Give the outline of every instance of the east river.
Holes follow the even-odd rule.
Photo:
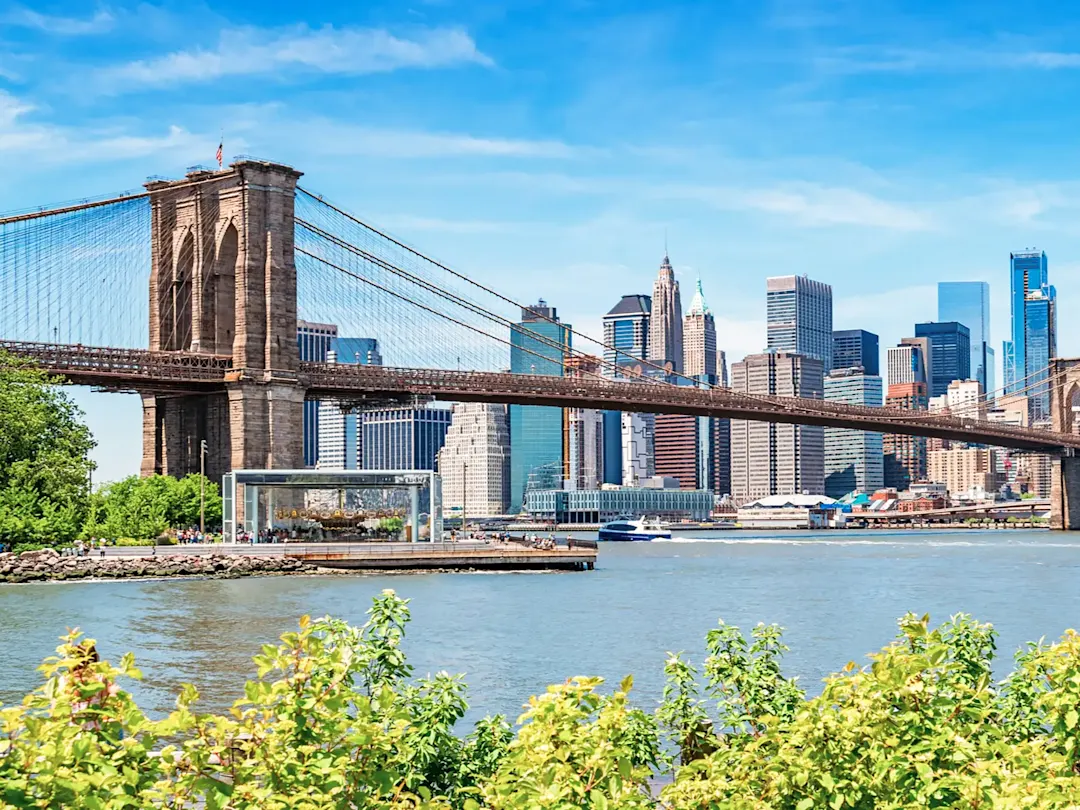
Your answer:
[[[705,633],[719,618],[747,629],[760,621],[783,624],[791,651],[786,666],[814,692],[821,677],[887,643],[894,635],[896,618],[911,609],[940,621],[961,610],[994,623],[999,631],[1000,670],[1006,671],[1013,651],[1026,640],[1059,636],[1066,628],[1080,625],[1080,535],[1021,531],[887,532],[759,535],[735,531],[640,544],[602,544],[596,572],[531,574],[423,574],[388,576],[297,576],[238,579],[0,585],[0,702],[15,702],[40,681],[36,668],[67,627],[78,626],[96,640],[103,656],[113,659],[132,650],[146,678],[133,689],[144,708],[157,715],[170,709],[181,682],[192,682],[201,690],[205,709],[222,709],[238,696],[261,644],[294,627],[298,616],[330,614],[360,623],[373,595],[388,587],[411,599],[412,615],[406,647],[418,674],[442,670],[465,673],[470,687],[471,718],[498,711],[515,717],[528,696],[573,674],[601,675],[611,681],[633,672],[637,702],[652,707],[660,697],[665,652],[684,649],[700,661]]]

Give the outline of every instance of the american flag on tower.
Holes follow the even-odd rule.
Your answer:
[[[217,146],[216,159],[220,169],[223,164],[223,141]]]

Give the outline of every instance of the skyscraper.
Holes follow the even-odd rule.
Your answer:
[[[833,331],[833,356],[830,370],[840,370],[861,367],[866,375],[879,376],[879,335],[860,329],[853,329]]]
[[[925,437],[900,434],[883,434],[884,469],[884,486],[902,490],[908,489],[911,483],[924,480],[927,474],[927,441]],[[919,410],[924,411],[929,408],[925,382],[908,382],[889,385],[884,406],[904,410]]]
[[[701,280],[698,279],[695,292],[684,320],[683,331],[683,349],[682,370],[685,375],[692,377],[709,377],[711,383],[718,383],[719,377],[715,321],[703,295]]]
[[[674,278],[674,271],[666,254],[653,287],[652,305],[649,329],[648,360],[658,365],[671,364],[672,369],[677,372],[682,371],[683,353],[683,315],[678,281]]]
[[[990,394],[994,391],[994,352],[990,344],[989,283],[979,281],[966,282],[938,282],[938,322],[956,321],[969,328],[971,357],[970,364],[970,376],[981,384],[984,392]]]
[[[508,507],[512,515],[522,510],[526,490],[531,480],[545,488],[560,488],[563,468],[563,410],[555,407],[511,405],[509,411],[511,446],[510,501]],[[520,322],[511,332],[511,373],[562,376],[571,341],[569,328],[559,322],[556,309],[541,299],[536,306],[522,309]]]
[[[729,445],[730,427],[727,420],[676,414],[659,414],[655,417],[654,468],[656,475],[677,478],[682,489],[709,489],[714,491],[717,486],[725,487],[719,494],[727,494],[729,490]],[[714,318],[705,300],[700,280],[684,320],[683,338],[684,344],[683,373],[704,387],[721,384],[720,355],[717,350]],[[680,383],[692,384],[690,380],[679,378]]]
[[[578,408],[565,408],[564,413],[563,457],[564,461],[563,477],[567,488],[573,490],[597,490],[604,481],[605,446],[604,423],[604,412],[596,409]],[[573,355],[565,360],[565,375],[569,377],[582,377],[595,379],[600,370],[599,358],[588,355]]]
[[[889,348],[887,352],[887,382],[889,386],[906,383],[920,382],[926,385],[932,376],[930,356],[930,342],[928,338],[903,338],[898,346]]]
[[[332,341],[337,335],[337,325],[297,321],[297,336],[300,362],[326,362]],[[312,400],[303,402],[302,419],[302,434],[303,462],[306,467],[314,467],[318,460],[319,434],[319,419],[320,403]]]
[[[440,405],[415,407],[388,407],[365,411],[363,415],[360,448],[364,470],[436,470],[436,455],[443,445],[451,420],[451,409]]]
[[[438,453],[437,468],[442,480],[443,506],[447,509],[464,509],[467,516],[494,516],[506,514],[509,491],[509,465],[510,461],[509,430],[506,406],[500,404],[456,403],[453,407],[451,423],[447,431],[444,445]]]
[[[649,333],[652,299],[646,295],[625,295],[603,318],[604,343],[606,347],[604,353],[605,366],[602,372],[608,376],[615,376],[614,366],[632,365],[635,360],[642,361],[646,359],[649,347]]]
[[[636,487],[640,485],[641,481],[654,476],[654,445],[655,415],[635,412],[620,412],[622,449],[621,468],[623,486]]]
[[[968,327],[955,321],[941,323],[923,323],[915,325],[916,338],[927,338],[930,342],[930,365],[931,373],[928,382],[928,395],[933,398],[947,394],[949,384],[955,380],[966,380],[971,378],[971,366],[970,333]]]
[[[767,278],[767,332],[769,349],[789,353],[797,353],[820,360],[827,369],[832,367],[833,335],[832,290],[828,284],[812,280],[804,275]]]
[[[361,469],[364,462],[361,449],[363,414],[359,412],[343,410],[340,403],[333,401],[316,401],[318,417],[316,424],[318,440],[318,451],[317,466],[322,469]],[[372,338],[352,338],[332,337],[325,358],[326,362],[333,363],[371,365],[381,365],[382,361],[378,341]]]
[[[880,433],[825,427],[824,435],[825,494],[834,498],[839,498],[851,492],[872,492],[884,486],[883,439]],[[883,400],[882,380],[880,376],[861,373],[859,365],[831,371],[824,379],[824,397],[826,401],[854,405],[881,407]]]
[[[775,494],[824,494],[824,436],[822,427],[733,420],[731,424],[731,495],[739,503]],[[824,365],[821,360],[794,353],[768,352],[747,357],[731,366],[732,390],[743,393],[815,398],[822,399]]]
[[[1004,343],[1004,381],[1006,394],[1022,393],[1028,396],[1029,414],[1032,424],[1049,419],[1049,388],[1041,382],[1047,379],[1049,361],[1056,353],[1056,290],[1048,281],[1048,265],[1046,253],[1034,249],[1010,254],[1010,295],[1011,319],[1010,340]]]

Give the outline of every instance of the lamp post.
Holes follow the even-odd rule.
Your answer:
[[[207,451],[207,442],[201,439],[200,444],[200,535],[205,534],[205,458]]]
[[[462,509],[461,513],[462,531],[463,536],[467,537],[466,518],[467,488],[467,477],[468,465],[467,461],[463,461],[462,492]]]

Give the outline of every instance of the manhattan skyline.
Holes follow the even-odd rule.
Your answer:
[[[1068,20],[1044,27],[1039,4],[1023,17],[1006,3],[912,5],[902,14],[881,4],[783,3],[716,11],[689,4],[630,4],[616,15],[560,2],[540,8],[512,2],[486,11],[445,3],[284,10],[227,1],[188,8],[127,4],[0,5],[0,139],[5,159],[0,209],[9,210],[135,187],[150,174],[178,176],[191,164],[211,164],[220,139],[226,155],[253,154],[296,164],[312,187],[452,265],[520,300],[550,299],[576,328],[595,336],[615,294],[649,293],[667,230],[677,281],[710,289],[719,346],[732,362],[764,348],[765,277],[803,273],[834,287],[835,329],[870,328],[887,347],[936,314],[936,282],[974,280],[991,284],[992,347],[1009,336],[1007,253],[1032,245],[1047,251],[1063,303],[1072,296],[1069,279],[1080,265],[1080,237],[1072,223],[1077,205],[1071,110],[1053,103],[1080,81]],[[136,399],[77,392],[102,446],[97,453],[102,481],[134,470],[139,448],[124,432],[139,408]],[[1063,318],[1058,343],[1064,355],[1080,348],[1080,327]],[[1023,138],[1013,110],[1024,99]]]

